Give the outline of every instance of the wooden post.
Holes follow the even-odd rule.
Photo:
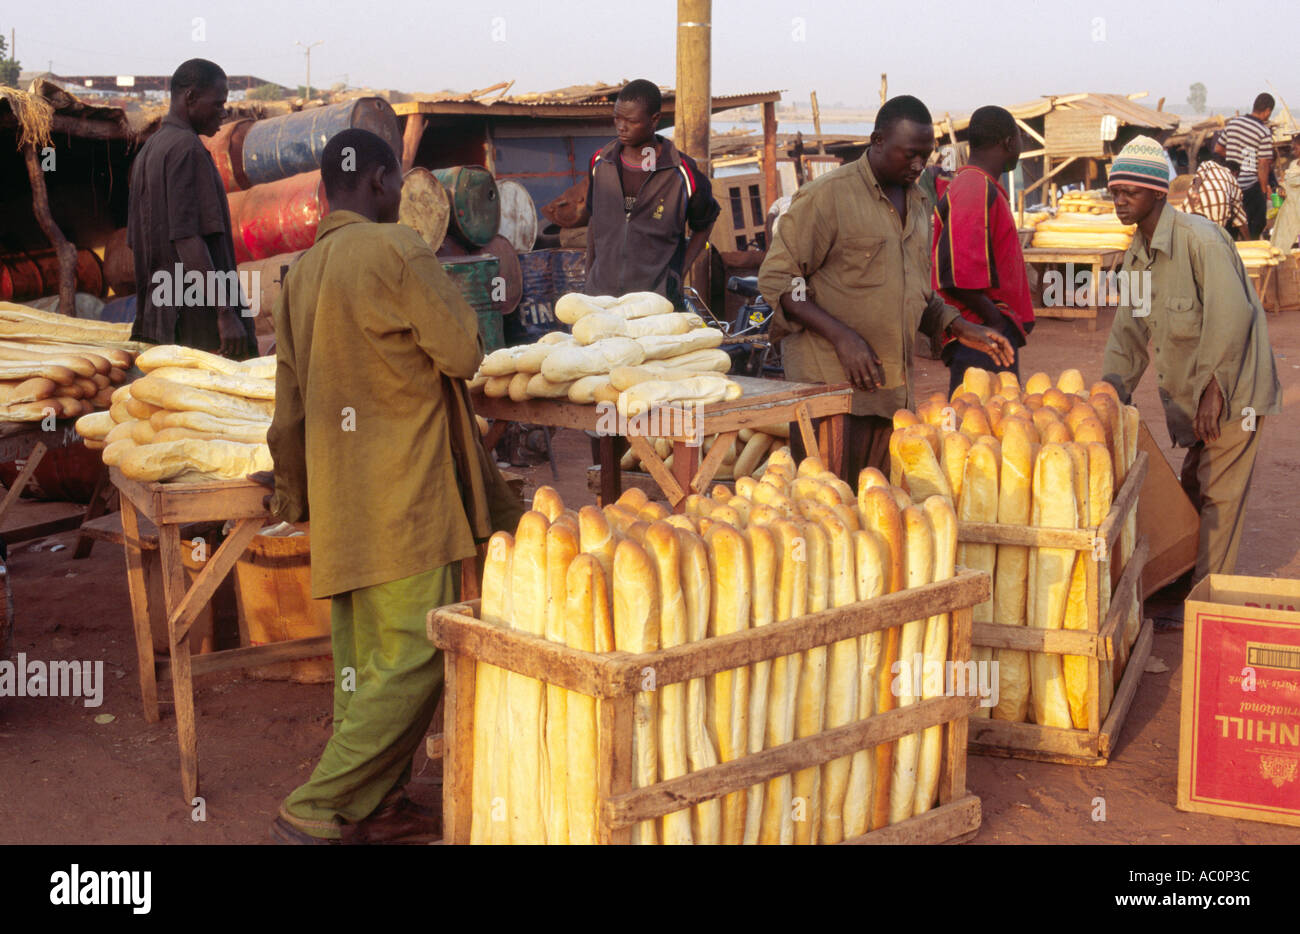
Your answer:
[[[409,171],[414,165],[419,146],[428,119],[421,113],[407,114],[403,137],[403,141],[401,158],[403,172]]]
[[[780,196],[777,166],[776,135],[777,124],[774,101],[768,101],[763,104],[763,123],[764,145],[763,163],[765,194],[765,208],[769,208]]]
[[[710,158],[711,78],[711,0],[678,0],[676,91],[674,119],[674,143],[680,151],[690,156],[707,172]],[[691,269],[684,272],[691,286],[706,294],[710,260],[706,250],[699,257]]]
[[[55,249],[59,260],[59,313],[75,317],[76,265],[76,246],[65,238],[51,214],[43,172],[39,164],[34,144],[29,141],[23,144],[23,152],[32,193],[33,211],[40,227]]]
[[[888,95],[888,90],[887,73],[881,73],[880,96],[880,102],[882,106],[886,103]]]
[[[814,132],[817,138],[818,154],[825,154],[824,144],[821,138],[822,134],[820,120],[820,111],[816,91],[811,91],[811,102],[812,116],[814,127]]]
[[[144,718],[146,722],[155,723],[159,721],[160,715],[157,692],[155,661],[148,591],[148,573],[146,569],[136,507],[126,496],[120,496],[121,514],[124,536],[124,549],[127,567],[127,577],[136,647]]]

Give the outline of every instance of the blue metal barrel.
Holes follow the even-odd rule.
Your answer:
[[[397,116],[388,101],[377,97],[366,97],[259,121],[249,128],[242,147],[243,172],[251,184],[256,185],[319,169],[321,156],[328,140],[343,130],[351,128],[364,129],[375,133],[388,142],[399,159],[402,151],[401,132]]]

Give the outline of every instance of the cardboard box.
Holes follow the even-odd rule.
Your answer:
[[[1182,696],[1177,807],[1182,810],[1300,827],[1300,581],[1211,574],[1193,589],[1185,605]]]
[[[1178,477],[1169,465],[1143,420],[1140,424],[1138,448],[1149,455],[1149,467],[1139,496],[1137,522],[1139,537],[1145,536],[1149,544],[1149,555],[1142,574],[1142,594],[1144,599],[1195,566],[1199,539],[1199,515],[1182,488]],[[1169,437],[1162,424],[1159,429],[1164,437]]]

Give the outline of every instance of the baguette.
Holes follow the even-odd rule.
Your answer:
[[[826,728],[831,729],[846,725],[855,719],[858,711],[859,671],[858,639],[850,638],[831,644],[828,652],[826,690]],[[823,513],[820,519],[829,547],[829,575],[830,605],[836,607],[849,605],[857,601],[857,576],[852,531],[831,514]],[[852,757],[844,756],[824,764],[822,768],[823,797],[820,843],[840,843],[844,838],[844,811]]]
[[[102,411],[83,416],[76,421],[75,428],[82,437],[90,440],[103,441],[116,424],[109,413]]]
[[[1029,525],[1032,514],[1031,484],[1033,475],[1033,455],[1029,423],[1009,418],[1002,422],[1004,433],[1001,440],[1001,465],[998,499],[998,523],[1011,525]],[[1027,624],[1028,566],[1029,550],[1026,546],[997,545],[996,572],[993,594],[993,622],[1004,625],[1023,626]],[[994,654],[999,674],[998,702],[991,714],[992,718],[1020,722],[1026,718],[1029,706],[1030,678],[1028,652],[1010,649],[995,649]]]
[[[204,480],[241,479],[255,472],[272,470],[274,466],[267,446],[227,441],[186,440],[136,446],[125,454],[118,465],[124,476],[142,482],[162,482],[167,481],[192,482]]]
[[[959,510],[963,493],[965,467],[973,441],[963,433],[956,432],[943,435],[942,462],[942,469],[952,496],[952,505]]]
[[[35,361],[29,362],[0,360],[0,380],[11,382],[21,382],[36,378],[46,378],[61,387],[73,386],[78,376],[76,371],[62,364]]]
[[[487,379],[482,388],[483,395],[489,398],[507,398],[515,374],[511,373],[506,375],[492,376]]]
[[[603,387],[610,388],[610,378],[603,374],[579,378],[569,385],[567,396],[568,400],[576,404],[593,404],[597,402],[596,391]]]
[[[723,350],[716,348],[708,348],[696,350],[658,359],[654,362],[659,366],[675,370],[685,370],[703,373],[715,372],[727,374],[732,366],[731,357]]]
[[[274,411],[274,402],[262,400],[252,400],[175,383],[150,374],[132,384],[132,398],[174,411],[197,411],[228,418],[232,417],[252,421],[270,421]]]
[[[775,618],[776,589],[778,582],[778,538],[772,529],[752,526],[744,531],[751,563],[752,594],[750,628],[757,628],[771,624]],[[773,717],[784,727],[795,698],[786,694],[787,683],[774,686],[772,682],[773,659],[766,659],[753,663],[750,670],[750,691],[748,709],[748,753],[762,752],[767,737],[770,706]],[[748,789],[744,839],[745,844],[759,844],[764,818],[765,784],[755,784]]]
[[[561,322],[568,325],[573,325],[584,316],[591,313],[602,311],[607,306],[597,301],[595,297],[587,296],[580,293],[568,293],[557,298],[554,308],[555,316]],[[612,297],[608,303],[613,304]]]
[[[708,550],[703,541],[693,530],[674,525],[679,547],[681,589],[684,597],[687,628],[687,641],[696,642],[707,638],[710,616],[711,585]],[[691,772],[718,765],[718,748],[709,726],[705,678],[695,678],[687,683],[687,760]],[[717,798],[696,804],[692,809],[692,838],[696,844],[717,844],[721,842],[722,822],[722,801]],[[675,516],[668,519],[669,523],[685,517]]]
[[[717,524],[707,532],[705,540],[709,550],[711,585],[709,636],[715,637],[745,630],[749,626],[752,588],[751,567],[748,543],[740,533],[726,525]],[[748,754],[749,666],[742,666],[712,675],[712,689],[707,695],[708,718],[719,747],[719,762],[729,762]],[[742,789],[725,795],[722,805],[721,842],[725,844],[741,844],[745,837],[746,790]]]
[[[546,356],[556,348],[556,344],[543,344],[539,342],[531,345],[526,345],[516,348],[517,352],[512,359],[514,372],[519,373],[537,374],[541,372],[541,365]]]
[[[570,390],[576,381],[560,383],[553,383],[540,373],[537,373],[528,378],[525,385],[525,393],[528,398],[549,399],[567,398]],[[516,378],[525,374],[517,374]]]
[[[119,466],[124,458],[137,447],[135,443],[131,438],[128,431],[125,437],[111,441],[107,440],[101,456],[104,464],[111,467]]]
[[[645,359],[645,352],[638,342],[625,338],[616,337],[597,341],[589,345],[560,345],[543,360],[541,373],[549,380],[555,383],[571,382],[585,376],[607,374],[615,367],[637,365]]]
[[[614,638],[616,650],[636,654],[658,650],[661,626],[661,603],[655,568],[644,548],[635,541],[625,540],[617,546],[614,561]],[[654,690],[639,692],[635,697],[633,724],[633,779],[635,787],[647,787],[656,783],[658,772],[658,695]],[[648,819],[632,827],[632,842],[638,844],[654,844],[658,842],[656,822]]]
[[[496,782],[503,776],[507,752],[507,738],[498,730],[499,708],[504,706],[504,670],[479,661],[476,666],[474,709],[473,774],[471,785],[471,843],[508,842],[506,815],[502,812],[508,796],[504,785]],[[481,582],[480,619],[508,628],[508,602],[514,539],[508,532],[495,532],[488,543]],[[592,793],[592,818],[594,827],[595,789],[593,780]]]
[[[547,684],[545,708],[545,767],[547,771],[547,844],[567,844],[571,841],[568,820],[568,770],[569,766],[568,741],[568,703],[571,693],[555,685]],[[579,554],[579,535],[568,523],[555,521],[556,517],[549,517],[553,520],[546,533],[545,638],[563,645],[566,641],[565,613],[568,599],[567,575],[569,567]]]
[[[676,402],[689,402],[699,406],[739,398],[742,390],[738,384],[720,375],[700,375],[668,381],[653,380],[640,383],[619,394],[618,411],[621,418],[630,419],[648,412],[657,407]]]
[[[1140,420],[1139,410],[1135,406],[1129,405],[1124,408],[1123,419],[1124,435],[1125,477],[1131,468],[1137,455]],[[1139,596],[1135,593],[1130,605],[1124,628],[1124,658],[1127,658],[1140,633],[1141,627],[1141,601]],[[1125,566],[1131,557],[1137,542],[1137,509],[1132,507],[1123,525],[1120,539],[1122,560]]]
[[[630,336],[627,319],[613,310],[585,314],[572,325],[573,336],[577,343],[584,346],[608,338],[626,338]]]
[[[574,691],[567,694],[567,818],[570,843],[582,845],[597,844],[597,780],[598,734],[595,698]],[[566,577],[567,602],[564,620],[567,644],[582,651],[596,652],[596,631],[612,627],[607,585],[599,562],[591,554],[579,554],[570,565]]]
[[[511,843],[541,844],[547,842],[548,792],[548,773],[545,766],[545,693],[541,682],[515,672],[506,672],[506,697],[508,797],[507,810]],[[546,561],[548,521],[539,511],[527,511],[517,525],[510,580],[512,628],[533,636],[544,636],[546,628],[547,565]]]
[[[165,379],[178,384],[239,397],[260,400],[275,400],[275,384],[273,380],[261,379],[254,379],[244,375],[229,375],[208,370],[173,366],[162,366],[151,371],[150,377]]]
[[[963,494],[959,505],[958,518],[964,522],[996,524],[998,517],[998,486],[999,456],[992,446],[981,443],[972,447],[966,462],[963,484]],[[995,580],[997,545],[964,542],[957,545],[957,564],[989,574],[991,581]],[[987,600],[975,606],[971,615],[974,621],[987,623],[993,621],[993,599]],[[972,659],[979,666],[987,665],[992,659],[993,652],[986,647],[972,646]],[[981,704],[971,715],[975,717],[986,718],[990,716],[990,708]]]
[[[919,587],[932,582],[935,562],[935,540],[928,516],[922,506],[914,505],[904,509],[902,515],[904,534],[907,589]],[[899,738],[896,742],[889,802],[889,824],[898,823],[912,816],[915,796],[921,737],[919,733],[911,733]],[[900,667],[896,681],[899,708],[911,706],[921,700],[915,689],[917,661],[923,658],[926,620],[913,620],[903,624],[899,642],[899,657]]]
[[[580,536],[580,548],[582,553],[592,555],[600,565],[607,590],[605,603],[613,607],[613,560],[619,537],[612,527],[605,513],[599,507],[588,505],[582,507],[578,513]],[[594,636],[597,653],[614,651],[614,637],[612,627],[604,631],[598,626]],[[595,622],[601,623],[600,617],[596,617]]]
[[[635,338],[685,334],[704,325],[703,319],[693,313],[683,313],[673,312],[650,316],[634,317],[626,320],[626,329],[628,336]]]
[[[800,655],[781,656],[771,662],[772,699],[767,708],[765,744],[771,748],[822,731],[824,719],[826,651],[824,645]],[[767,845],[813,842],[812,830],[818,823],[820,769],[815,767],[794,774],[778,776],[766,783],[759,842]],[[778,622],[804,615],[806,609],[808,564],[802,525],[794,521],[780,520],[769,528],[775,541],[776,559],[772,617]],[[796,796],[799,801],[796,821]]]
[[[720,347],[724,337],[723,331],[713,328],[697,328],[685,334],[677,335],[648,336],[637,338],[636,342],[642,349],[645,360],[658,360],[677,356],[695,351]]]
[[[940,497],[930,497],[923,505],[934,538],[934,560],[932,580],[936,582],[947,580],[954,575],[957,544],[957,518],[950,504]],[[949,613],[934,615],[927,620],[922,653],[926,668],[922,684],[922,699],[930,699],[945,696],[944,671],[949,649]],[[921,736],[920,751],[912,813],[918,815],[930,810],[937,800],[940,774],[940,762],[944,726],[936,725],[925,729]]]
[[[877,778],[875,749],[864,749],[854,754],[851,761],[843,815],[843,831],[845,839],[853,839],[867,832],[872,818]],[[860,530],[853,533],[854,559],[856,578],[856,596],[859,601],[875,599],[887,592],[892,563],[885,540],[876,531]],[[858,637],[857,706],[854,717],[859,720],[873,715],[876,703],[876,687],[884,639],[883,634],[877,631]]]
[[[1099,526],[1111,508],[1113,487],[1113,470],[1107,445],[1101,441],[1087,444],[1089,492],[1089,526],[1095,528]],[[1115,668],[1113,659],[1106,659],[1099,663],[1100,694],[1099,699],[1099,717],[1103,719],[1107,716],[1113,697]],[[1097,574],[1098,608],[1110,608],[1112,586],[1110,573],[1111,563],[1109,554],[1105,554],[1099,562]]]
[[[142,353],[135,359],[135,365],[143,372],[147,374],[156,369],[167,367],[196,368],[234,377],[244,375],[243,369],[239,363],[215,354],[182,345],[155,345]]]
[[[531,350],[531,345],[528,346],[501,348],[485,356],[479,366],[478,374],[487,377],[513,376],[518,370],[519,359]]]
[[[625,294],[614,301],[611,307],[627,319],[636,319],[645,317],[670,314],[673,310],[673,305],[667,298],[654,292],[639,291]]]
[[[1048,444],[1042,447],[1036,459],[1033,481],[1033,524],[1042,527],[1077,528],[1077,508],[1074,495],[1073,466],[1069,453],[1062,445]],[[1059,629],[1063,626],[1071,580],[1078,553],[1072,549],[1040,547],[1035,549],[1028,613],[1029,625],[1041,629]],[[1071,720],[1060,656],[1047,653],[1033,653],[1030,658],[1031,686],[1031,703],[1035,721],[1041,725],[1070,728]]]

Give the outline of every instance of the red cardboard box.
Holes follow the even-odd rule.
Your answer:
[[[1300,826],[1300,581],[1211,574],[1191,591],[1185,604],[1182,696],[1177,807],[1181,810]]]

